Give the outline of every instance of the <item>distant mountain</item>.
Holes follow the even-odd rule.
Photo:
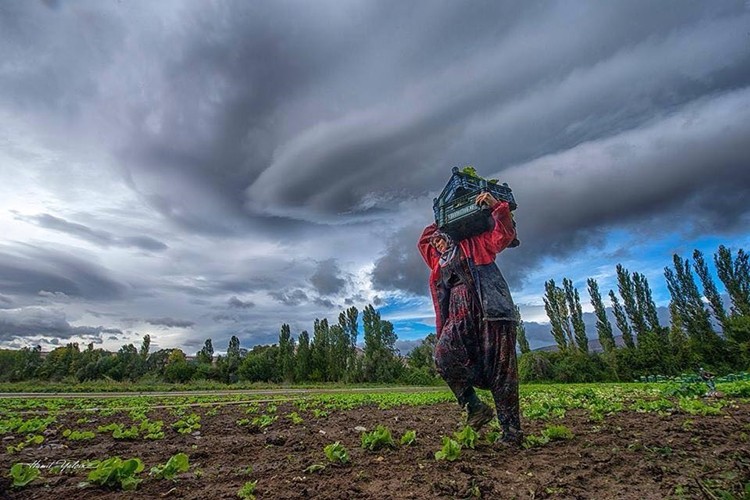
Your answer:
[[[527,338],[533,350],[548,351],[556,351],[557,347],[551,333],[551,327],[549,323],[541,323],[529,321],[524,323]],[[595,313],[584,312],[583,318],[587,335],[589,339],[589,350],[595,352],[603,352],[598,339],[596,327],[597,319]],[[606,308],[607,315],[611,325],[617,346],[624,345],[619,329],[617,328],[614,316],[610,308]],[[657,308],[657,312],[659,321],[662,326],[669,326],[670,320],[668,308],[662,306]]]
[[[589,352],[598,353],[603,352],[603,349],[598,339],[589,338],[588,342],[588,346]],[[548,345],[531,350],[533,351],[556,352],[559,350],[558,345],[554,344],[552,345]],[[624,347],[624,343],[622,335],[614,336],[615,343],[617,347]]]

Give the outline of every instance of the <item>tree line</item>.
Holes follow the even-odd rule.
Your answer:
[[[645,375],[675,375],[703,368],[719,373],[750,369],[750,260],[742,248],[734,254],[722,244],[713,256],[714,269],[730,301],[726,305],[702,252],[695,250],[691,259],[674,254],[672,266],[665,267],[664,274],[671,299],[669,304],[670,324],[661,324],[646,275],[616,265],[617,289],[603,294],[596,279],[587,278],[586,287],[596,318],[596,333],[602,352],[592,352],[583,317],[580,293],[569,278],[563,278],[560,287],[552,278],[545,283],[544,304],[557,352],[531,351],[522,320],[518,326],[519,374],[522,381],[630,381]],[[404,358],[395,347],[397,336],[391,322],[383,320],[371,304],[360,313],[354,306],[340,312],[336,322],[315,318],[311,335],[305,330],[294,336],[288,324],[281,325],[277,344],[242,348],[238,336],[231,336],[225,355],[215,355],[210,337],[191,359],[181,349],[150,350],[150,335],[145,335],[139,348],[127,343],[114,353],[89,345],[82,351],[75,342],[57,348],[43,356],[40,347],[0,351],[0,381],[49,380],[86,381],[108,379],[119,381],[156,380],[170,382],[209,380],[226,383],[247,382],[299,383],[385,383],[428,384],[439,383],[433,357],[436,335],[430,334]],[[608,298],[615,325],[610,322],[604,297]],[[363,348],[357,343],[362,319]]]
[[[578,290],[569,278],[563,278],[561,288],[551,279],[545,283],[544,304],[557,352],[530,352],[522,322],[519,326],[518,336],[521,353],[519,369],[522,380],[531,381],[546,380],[569,381],[632,380],[645,375],[676,375],[702,368],[721,373],[747,370],[750,366],[750,265],[747,254],[742,248],[734,254],[722,244],[712,258],[716,274],[723,285],[730,302],[728,310],[703,254],[695,249],[692,259],[673,254],[673,265],[664,267],[664,274],[671,299],[669,305],[670,320],[668,325],[661,325],[646,275],[636,272],[631,272],[620,264],[616,265],[617,291],[609,290],[607,294],[620,340],[618,344],[596,278],[587,278],[587,289],[596,318],[596,331],[602,353],[590,352]]]
[[[225,383],[245,382],[303,383],[314,382],[367,383],[394,383],[428,384],[436,381],[429,339],[406,357],[401,357],[395,346],[397,336],[391,322],[383,320],[371,304],[361,312],[364,347],[358,347],[360,313],[355,306],[340,312],[337,323],[329,323],[328,319],[315,319],[311,335],[303,330],[295,339],[288,324],[282,324],[276,344],[255,346],[248,350],[241,347],[239,338],[232,335],[224,355],[215,355],[212,339],[206,339],[204,345],[191,360],[181,349],[161,349],[150,353],[150,335],[145,335],[139,349],[132,344],[124,345],[115,353],[89,345],[82,351],[77,343],[69,343],[43,355],[39,346],[17,350],[0,350],[0,381],[14,382],[28,380],[57,381],[88,381],[108,379],[119,381],[154,380],[185,383],[194,380],[212,380]]]

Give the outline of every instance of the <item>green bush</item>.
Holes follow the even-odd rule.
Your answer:
[[[521,382],[534,382],[551,381],[553,378],[553,370],[550,358],[550,353],[544,352],[529,352],[521,355],[518,361],[518,366],[519,378]]]
[[[439,385],[443,383],[442,379],[438,376],[434,374],[432,370],[428,367],[418,367],[420,368],[407,367],[401,375],[399,382],[406,385],[425,386],[430,386]]]

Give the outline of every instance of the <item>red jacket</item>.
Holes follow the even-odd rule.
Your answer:
[[[515,309],[506,282],[495,263],[496,256],[512,242],[516,235],[508,203],[504,201],[498,201],[491,213],[494,223],[494,228],[485,232],[458,242],[462,255],[466,257],[473,274],[485,321],[503,320],[516,321]],[[431,270],[429,281],[431,295],[436,314],[436,333],[439,339],[445,318],[441,317],[441,309],[438,297],[438,285],[440,274],[439,253],[430,243],[431,236],[438,230],[434,223],[425,228],[418,242],[418,248],[424,260]]]

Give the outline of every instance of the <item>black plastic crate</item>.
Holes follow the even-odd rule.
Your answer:
[[[491,229],[493,224],[489,207],[475,205],[475,199],[481,192],[490,192],[496,199],[508,202],[511,210],[515,210],[517,206],[511,189],[506,183],[500,184],[488,182],[484,179],[460,172],[455,166],[452,170],[452,175],[447,184],[439,196],[434,199],[433,206],[435,221],[439,229],[450,235],[455,241],[459,241]],[[510,246],[513,247],[519,245],[516,239]]]

